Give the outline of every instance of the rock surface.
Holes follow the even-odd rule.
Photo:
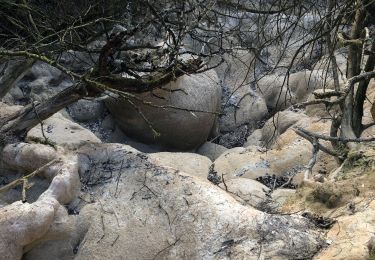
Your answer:
[[[205,258],[226,259],[230,256],[239,259],[265,258],[280,259],[311,256],[318,252],[324,243],[313,225],[300,216],[284,216],[270,215],[239,203],[230,194],[206,181],[183,172],[159,166],[145,155],[127,146],[116,144],[90,144],[80,148],[78,154],[65,157],[43,174],[52,178],[51,186],[32,204],[17,202],[0,209],[0,226],[3,231],[0,243],[0,253],[8,259],[20,259],[25,251],[25,260],[41,256],[41,252],[51,252],[48,256],[57,257],[64,255],[68,259],[74,255],[74,259],[120,259],[124,256],[130,259],[172,259],[189,258],[200,259]],[[76,191],[77,169],[79,170],[81,181],[89,191],[84,196],[89,198],[78,209],[81,213],[77,216],[69,216],[61,205],[71,202]],[[10,223],[16,223],[22,232]]]
[[[321,245],[320,239],[303,218],[292,216],[271,216],[249,207],[243,206],[234,199],[226,192],[211,184],[186,174],[161,168],[148,162],[139,155],[130,153],[125,150],[121,150],[119,146],[115,149],[107,146],[106,150],[117,168],[121,166],[121,160],[126,160],[125,165],[129,164],[133,167],[126,167],[120,177],[118,184],[114,181],[93,189],[93,193],[99,202],[88,205],[83,208],[79,216],[91,223],[75,259],[102,258],[118,259],[125,255],[130,259],[177,259],[181,258],[200,259],[208,258],[225,259],[229,256],[239,259],[244,258],[248,259],[257,258],[285,259],[285,256],[307,256],[314,253]],[[97,162],[94,153],[106,154],[98,150],[89,155],[90,160],[98,163],[108,160],[105,155]],[[293,237],[293,242],[286,240],[284,236]],[[262,251],[258,244],[262,243]]]
[[[176,170],[180,171],[199,178],[206,181],[208,176],[209,170],[212,163],[211,160],[204,156],[192,153],[178,153],[162,152],[157,153],[153,153],[149,155],[150,159],[154,164],[159,165],[165,167],[169,167]]]
[[[227,150],[229,150],[225,147],[211,142],[207,142],[198,148],[197,153],[199,154],[207,157],[213,161],[215,160],[223,153]]]
[[[58,157],[58,151],[50,146],[48,146],[41,144],[17,143],[19,144],[12,144],[5,147],[2,154],[3,158],[2,159],[9,168],[19,170],[19,171],[30,172],[44,165],[49,162]]]
[[[152,93],[148,93],[137,95],[137,97],[151,103],[151,106],[136,100],[132,100],[133,105],[126,100],[122,101],[111,99],[106,102],[107,106],[122,129],[128,136],[135,137],[143,142],[160,144],[169,147],[185,150],[193,149],[204,143],[213,131],[215,130],[216,114],[220,109],[221,88],[218,84],[218,78],[215,72],[211,70],[203,74],[188,75],[180,77],[174,82],[171,82],[162,89],[157,89]],[[206,112],[187,111],[176,108],[204,111]],[[152,131],[150,124],[159,134]],[[139,112],[140,111],[146,119],[146,121]],[[164,109],[159,106],[166,106]]]
[[[85,100],[83,99],[78,101],[72,105],[68,107],[69,114],[71,115],[73,119],[79,122],[83,122],[92,121],[98,120],[100,118],[104,111],[104,104],[101,102],[93,100]]]
[[[263,95],[265,99],[266,103],[268,107],[277,111],[283,110],[293,104],[300,102],[305,101],[311,92],[318,88],[323,88],[324,82],[323,72],[319,70],[310,71],[306,70],[290,74],[289,79],[285,78],[285,76],[271,75],[266,76],[258,81],[258,87],[260,91]]]
[[[54,144],[72,148],[80,146],[88,142],[101,143],[100,139],[91,132],[78,124],[71,121],[66,118],[59,113],[55,114],[43,122],[43,132],[40,124],[31,129],[27,134],[26,140],[33,142],[45,142],[45,136],[48,141]]]
[[[222,154],[219,158],[214,161],[214,169],[220,177],[224,175],[226,179],[230,179],[240,177],[255,179],[266,174],[278,176],[296,174],[302,171],[308,163],[312,154],[312,147],[311,143],[296,134],[292,129],[288,129],[274,140],[274,142],[269,145],[270,149],[268,150],[252,145],[248,146],[247,149],[232,149]],[[303,117],[298,121],[298,125],[310,131],[328,134],[330,126],[328,122],[321,121],[314,119]],[[318,154],[318,162],[313,169],[313,173],[328,173],[337,166],[335,159],[320,152]],[[302,116],[294,115],[297,119]]]
[[[269,188],[257,181],[249,179],[243,178],[237,178],[235,179],[231,179],[220,184],[219,186],[223,189],[229,192],[235,196],[240,198],[247,204],[251,206],[256,208],[260,208],[267,199],[267,193],[269,192]]]
[[[301,170],[309,161],[311,154],[311,147],[307,146],[306,143],[299,144],[286,147],[282,150],[278,150],[260,151],[256,148],[242,152],[237,152],[225,153],[218,158],[214,163],[214,169],[219,176],[224,175],[227,180],[239,177],[247,178],[256,180],[256,178],[267,174],[281,176],[287,174],[292,174]]]
[[[272,118],[268,119],[261,130],[261,138],[260,140],[263,146],[267,147],[271,147],[275,142],[280,135],[284,133],[287,129],[295,124],[301,120],[308,119],[306,115],[300,112],[296,112],[287,110],[276,113]]]
[[[223,86],[223,92],[222,103],[223,115],[219,118],[220,130],[226,132],[235,130],[238,127],[244,124],[254,124],[265,117],[268,113],[266,103],[261,94],[254,89],[252,87],[249,83],[253,74],[254,56],[251,54],[240,50],[229,56],[225,55],[226,62],[223,65],[216,69]]]

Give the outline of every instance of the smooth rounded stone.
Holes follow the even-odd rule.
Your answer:
[[[20,111],[23,107],[18,105],[9,105],[2,102],[0,102],[0,119],[3,119],[15,113]]]
[[[28,78],[34,78],[32,79],[43,78],[47,78],[50,80],[54,79],[58,79],[63,75],[61,71],[58,69],[45,63],[41,62],[36,62],[30,69],[25,76]]]
[[[21,100],[25,97],[23,92],[22,91],[18,86],[15,86],[9,90],[8,94],[12,96],[14,100]]]
[[[131,146],[140,151],[146,153],[156,153],[164,150],[166,150],[161,147],[156,145],[150,144],[146,144],[139,142],[138,142],[124,134],[122,130],[117,126],[115,124],[115,129],[110,133],[108,139],[107,137],[107,142],[110,143],[119,143]]]
[[[264,152],[253,149],[252,150],[240,153],[236,152],[227,152],[220,156],[214,163],[214,169],[217,173],[219,177],[223,175],[227,180],[239,177],[254,179],[267,174],[279,176],[301,170],[306,166],[310,159],[312,146],[305,143],[301,145],[293,145],[286,147],[282,150],[271,150]]]
[[[47,64],[39,62],[36,62],[26,74],[22,81],[19,84],[19,85],[25,94],[25,98],[29,98],[34,101],[38,101],[41,102],[46,100],[60,92],[67,87],[72,86],[73,84],[72,80],[65,75],[59,70]]]
[[[290,74],[289,80],[285,79],[285,75],[280,76],[275,74],[266,76],[261,79],[257,82],[258,87],[263,95],[266,101],[267,107],[274,109],[277,111],[283,110],[291,105],[296,103],[305,101],[308,97],[308,95],[318,88],[322,88],[324,84],[324,75],[323,71],[319,70],[310,71],[306,70]]]
[[[292,189],[286,189],[280,188],[275,190],[274,190],[271,195],[272,199],[279,205],[282,205],[288,198],[296,193],[296,190]]]
[[[375,231],[375,202],[372,201],[364,205],[365,210],[361,210],[349,215],[345,214],[334,219],[338,221],[327,231],[326,238],[330,243],[326,248],[314,256],[314,259],[320,260],[333,259],[371,259],[369,252],[368,243],[372,238]],[[360,202],[362,201],[358,201],[358,205],[356,202],[356,207],[361,207]]]
[[[71,50],[62,53],[61,57],[59,58],[59,62],[63,65],[73,70],[74,71],[81,71],[83,72],[88,70],[94,66],[97,58],[94,54],[93,56],[92,53],[75,51]],[[98,46],[98,48],[102,47],[103,45],[102,46]],[[93,48],[95,48],[94,45]]]
[[[233,195],[237,196],[243,200],[249,205],[253,207],[258,208],[268,199],[266,193],[269,192],[269,188],[257,181],[251,179],[241,178],[236,178],[225,181],[225,186],[223,182],[219,186],[225,190],[229,191]]]
[[[29,204],[29,192],[27,192],[27,202],[17,201],[0,209],[0,229],[4,232],[0,241],[0,255],[5,259],[21,259],[22,255],[30,251],[37,245],[50,240],[63,240],[69,237],[76,231],[78,232],[80,228],[76,223],[75,219],[69,216],[67,211],[64,205],[68,204],[77,196],[80,189],[80,182],[78,172],[78,165],[77,156],[67,155],[66,157],[62,156],[59,160],[45,168],[41,173],[45,177],[51,181],[47,188],[38,198],[35,202]],[[34,152],[35,161],[39,160],[37,151]],[[38,186],[37,189],[41,188],[39,182],[33,182],[33,184]],[[79,243],[77,238],[72,245]],[[37,145],[33,144],[34,149],[37,149]],[[21,164],[19,168],[23,168]],[[17,161],[17,159],[12,160]]]
[[[254,132],[249,135],[245,144],[244,145],[245,147],[254,146],[262,146],[262,129],[256,129]]]
[[[106,99],[106,104],[118,124],[125,134],[135,138],[139,141],[146,143],[153,143],[164,146],[184,150],[193,149],[204,143],[216,127],[215,125],[217,116],[213,113],[220,111],[221,88],[218,84],[219,80],[215,71],[211,70],[201,74],[185,75],[166,85],[161,89],[156,89],[151,93],[138,94],[137,97],[146,102],[151,102],[152,106],[137,100],[132,99],[133,105],[126,100],[110,99]],[[200,110],[204,112],[186,111],[187,110]],[[167,108],[156,107],[158,106],[167,106]],[[171,108],[170,106],[183,109]],[[156,133],[151,129],[151,125]]]
[[[66,240],[61,239],[59,240],[52,240],[38,245],[34,248],[28,252],[25,253],[22,258],[24,260],[36,260],[34,259],[43,260],[49,260],[53,259],[64,260],[70,260],[74,259],[74,254],[73,250],[74,245],[73,245]]]
[[[3,232],[3,238],[0,242],[0,254],[7,259],[21,259],[23,252],[25,259],[45,259],[43,252],[52,258],[60,258],[71,256],[73,251],[74,259],[118,259],[125,255],[130,259],[180,259],[188,255],[195,259],[204,259],[213,256],[224,258],[229,254],[238,258],[263,258],[284,259],[286,255],[310,256],[319,251],[323,244],[320,234],[308,221],[298,216],[282,216],[270,215],[240,203],[222,189],[189,174],[155,164],[145,155],[125,145],[113,144],[87,144],[79,149],[76,155],[69,155],[60,163],[50,167],[55,174],[50,187],[34,204],[17,202],[0,209],[0,227]],[[68,204],[73,200],[71,187],[66,182],[56,186],[56,179],[64,175],[73,177],[77,181],[77,166],[82,177],[82,181],[95,179],[98,181],[90,190],[89,196],[96,199],[80,208],[80,214],[76,216],[68,215],[65,207],[58,203]],[[55,200],[51,190],[52,186],[66,192],[70,200]],[[223,248],[223,243],[228,240],[228,233],[237,241],[232,246]],[[272,233],[272,238],[265,240],[258,232]],[[295,238],[292,244],[285,240],[285,236]],[[115,174],[102,176],[111,168]]]
[[[106,181],[90,190],[96,201],[83,207],[78,216],[89,227],[74,259],[117,259],[124,255],[131,259],[184,259],[187,255],[193,259],[226,258],[228,254],[238,259],[270,259],[285,259],[286,255],[297,255],[305,257],[318,251],[322,242],[318,233],[305,219],[298,216],[282,216],[270,215],[240,203],[228,193],[212,184],[195,177],[169,168],[163,168],[151,162],[143,154],[133,154],[117,145],[108,145],[104,154],[99,148],[92,152],[102,155],[101,159],[92,157],[89,151],[82,153],[88,161],[100,167],[111,158],[111,163],[105,167],[115,167],[121,173],[113,175],[113,181]],[[272,233],[271,240],[264,240],[258,232]],[[228,239],[232,239],[236,242],[231,246],[226,246]],[[294,237],[292,245],[284,237]]]
[[[28,244],[42,237],[46,234],[50,226],[53,222],[55,211],[59,203],[43,200],[31,204],[18,201],[0,209],[0,228],[2,231],[2,238],[0,241],[0,251],[2,259],[21,259],[23,252],[23,247]]]
[[[295,124],[301,120],[308,119],[306,115],[300,112],[297,112],[286,110],[277,113],[266,122],[261,130],[262,134],[261,133],[261,138],[262,144],[266,146],[266,147],[270,147],[274,144],[277,139],[279,135],[283,134],[287,129]]]
[[[28,96],[31,100],[41,102],[45,101],[61,92],[64,89],[73,85],[72,81],[68,79],[61,79],[61,81],[55,82],[55,85],[50,83],[51,79],[47,77],[40,77],[27,84],[28,89],[29,87],[29,92]]]
[[[209,142],[207,142],[198,148],[197,153],[199,154],[207,157],[213,161],[217,159],[221,154],[228,150],[227,148],[221,145]]]
[[[114,131],[116,127],[115,121],[114,120],[112,116],[113,115],[107,114],[109,115],[105,116],[101,123],[101,127],[106,130],[109,130]]]
[[[329,116],[333,114],[339,109],[338,106],[335,106],[328,111],[326,106],[323,104],[313,104],[315,105],[310,105],[305,108],[305,114],[311,117],[317,116],[320,117],[325,117]],[[315,96],[314,93],[315,93],[320,94],[328,93],[336,91],[332,89],[318,89],[308,96],[307,102],[316,100]],[[331,102],[332,101],[336,98],[330,98]]]
[[[35,170],[49,162],[54,159],[58,157],[59,153],[53,147],[42,144],[16,143],[18,144],[10,144],[5,147],[2,153],[2,159],[5,164],[11,169],[27,172],[31,172]]]
[[[63,116],[59,113],[57,113],[52,116],[44,121],[43,122],[43,132],[40,124],[31,129],[27,134],[26,139],[29,142],[44,142],[46,141],[43,135],[44,134],[48,141],[54,144],[69,148],[76,148],[88,142],[101,143],[100,139],[93,134],[92,132],[76,123],[69,120]]]
[[[81,99],[67,108],[69,112],[69,113],[75,121],[82,122],[95,121],[99,119],[102,115],[104,111],[104,105],[102,102],[93,100],[89,100]]]
[[[269,113],[264,99],[260,93],[254,90],[248,82],[250,82],[254,61],[254,55],[249,52],[240,50],[230,54],[231,55],[224,54],[225,61],[222,65],[215,69],[217,72],[221,80],[223,88],[222,102],[223,110],[223,114],[219,119],[220,130],[226,132],[232,131],[244,124],[253,124],[262,119]]]
[[[71,117],[66,109],[67,108],[64,108],[59,111],[57,112],[59,113],[67,119],[71,121],[73,121],[73,118]]]
[[[242,125],[247,124],[253,125],[257,122],[265,118],[268,113],[268,109],[264,100],[261,96],[252,90],[248,91],[253,93],[250,94],[248,93],[241,97],[237,98],[238,101],[235,106],[225,107],[223,111],[223,115],[219,119],[220,126],[220,130],[225,132],[233,130]],[[231,98],[234,99],[233,95]]]
[[[312,151],[312,146],[310,142],[296,134],[293,129],[289,129],[276,138],[274,144],[270,146],[269,151],[253,145],[248,146],[246,149],[235,151],[230,150],[222,154],[219,158],[214,161],[214,169],[219,176],[225,173],[228,179],[241,176],[246,178],[255,179],[266,174],[274,174],[278,176],[285,175],[298,174],[304,171],[306,166],[311,159]],[[330,127],[329,121],[320,120],[316,118],[313,119],[307,118],[299,120],[298,125],[309,131],[316,132],[323,134],[328,134]],[[320,151],[318,154],[318,159],[316,164],[313,169],[313,174],[320,173],[326,174],[337,167],[337,163],[334,157],[328,156],[324,153]],[[298,183],[292,182],[295,184],[299,184],[301,180],[298,179]],[[329,147],[329,142],[323,144]]]
[[[212,161],[205,156],[200,155],[193,153],[180,153],[162,152],[157,153],[153,153],[149,155],[149,157],[153,163],[157,165],[169,167],[179,171],[184,172],[192,176],[198,177],[203,180],[207,181],[208,174],[212,163]]]
[[[224,175],[227,180],[238,177],[243,177],[251,179],[255,179],[266,174],[280,176],[285,175],[298,174],[305,171],[305,168],[311,158],[312,152],[312,146],[310,142],[296,134],[292,129],[288,129],[276,139],[274,143],[268,151],[255,146],[248,146],[245,150],[244,148],[237,150],[232,149],[227,151],[214,161],[214,166],[213,170],[216,171],[218,176]],[[334,157],[327,155],[320,151],[318,154],[317,162],[313,169],[313,174],[318,173],[327,174],[338,166]],[[324,134],[328,134],[330,129],[329,121],[320,120],[316,118],[315,119],[305,118],[297,123],[306,130]],[[323,144],[329,147],[329,142]]]

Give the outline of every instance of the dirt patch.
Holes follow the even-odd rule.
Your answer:
[[[310,211],[317,214],[332,214],[340,208],[350,209],[351,204],[355,201],[363,199],[371,198],[375,196],[375,169],[373,166],[375,158],[373,155],[375,152],[369,153],[361,153],[360,162],[354,163],[349,163],[353,160],[350,158],[344,163],[344,167],[342,169],[337,175],[335,181],[330,181],[323,183],[317,183],[315,187],[307,186],[303,186],[297,190],[296,194],[290,197],[285,203],[283,208],[283,212]]]

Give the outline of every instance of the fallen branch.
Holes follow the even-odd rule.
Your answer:
[[[306,130],[302,129],[298,127],[294,127],[293,129],[296,133],[297,134],[307,140],[311,143],[313,143],[315,138],[319,139],[318,137],[314,136],[314,133],[312,133]],[[330,155],[341,158],[342,156],[342,155],[333,150],[328,148],[324,146],[318,142],[318,144],[319,150],[320,150]],[[311,135],[309,134],[311,133]]]
[[[371,142],[375,141],[375,136],[366,138],[351,138],[337,137],[333,137],[325,135],[314,133],[304,129],[300,127],[295,127],[295,129],[296,133],[300,132],[304,134],[305,136],[308,135],[308,136],[320,139],[327,141],[335,141],[344,143],[353,142],[357,143],[364,142]],[[296,131],[297,129],[298,131],[298,132]]]

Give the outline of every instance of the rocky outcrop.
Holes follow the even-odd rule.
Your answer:
[[[297,112],[286,110],[277,113],[272,117],[268,120],[266,122],[260,132],[256,132],[251,136],[249,138],[249,145],[251,144],[251,140],[256,138],[256,134],[261,144],[266,147],[270,147],[274,144],[278,137],[286,131],[290,127],[294,125],[298,122],[302,120],[308,120],[307,116],[301,112]]]
[[[245,202],[245,204],[249,205],[255,208],[261,208],[268,198],[267,195],[270,191],[266,186],[257,181],[239,177],[241,178],[232,179],[225,181],[219,185],[221,188],[232,194],[234,198],[241,198],[240,202]]]
[[[207,179],[210,167],[212,163],[211,160],[204,156],[192,153],[178,153],[162,152],[157,153],[153,153],[149,155],[150,159],[154,164],[165,167],[169,167],[176,170],[187,173],[188,174],[200,178],[201,180],[208,181]]]
[[[37,101],[41,102],[60,92],[61,91],[66,88],[73,85],[73,83],[70,78],[65,75],[59,70],[47,64],[39,62],[36,62],[20,81],[17,83],[16,87],[20,89],[23,95],[14,95],[13,97],[14,101],[24,103],[24,102]]]
[[[305,70],[290,74],[289,78],[284,75],[281,76],[277,75],[269,75],[264,77],[258,81],[257,86],[264,97],[268,107],[276,111],[282,110],[288,107],[293,104],[304,101],[306,100],[309,94],[318,88],[323,88],[325,84],[323,71],[319,70],[309,71],[311,70]]]
[[[143,102],[136,99],[126,100],[121,100],[109,99],[106,103],[119,125],[126,134],[143,142],[150,143],[155,143],[174,148],[185,150],[196,148],[207,140],[211,133],[215,130],[216,114],[220,109],[221,88],[218,84],[218,78],[215,72],[211,70],[202,74],[188,75],[183,76],[168,84],[161,89],[157,89],[150,93],[140,94],[136,96]]]
[[[221,189],[211,184],[181,172],[172,171],[150,164],[140,156],[135,154],[131,154],[118,148],[114,149],[107,145],[106,151],[117,167],[131,163],[132,167],[123,168],[123,172],[120,176],[118,182],[108,182],[101,187],[94,188],[94,193],[100,201],[86,206],[81,211],[80,218],[85,218],[91,224],[80,247],[76,259],[101,258],[110,258],[114,259],[125,255],[130,259],[164,259],[189,258],[197,259],[208,258],[224,259],[229,255],[236,258],[251,258],[260,256],[265,258],[282,259],[287,255],[291,256],[298,255],[308,256],[317,250],[321,242],[307,224],[305,219],[299,217],[271,216],[249,207],[243,206]],[[99,164],[108,158],[102,157],[98,162],[94,155],[103,151],[98,150],[90,152],[84,151],[91,161]],[[287,220],[288,228],[283,230],[281,235],[280,228],[285,225]],[[285,239],[285,235],[294,238],[292,243]],[[98,190],[104,190],[109,191],[103,194]],[[302,227],[304,232],[298,232]],[[262,251],[258,243],[262,244]]]
[[[227,148],[221,145],[210,142],[207,142],[205,143],[197,149],[197,153],[199,154],[207,157],[213,161],[215,160],[223,153],[227,150]]]
[[[268,113],[266,103],[261,94],[254,89],[250,82],[254,72],[254,56],[250,53],[242,51],[237,51],[229,55],[225,55],[225,62],[223,65],[216,69],[221,80],[223,89],[222,105],[223,113],[220,117],[220,130],[226,132],[235,130],[238,127],[244,124],[254,124],[265,117]]]
[[[280,259],[313,256],[324,244],[319,234],[308,220],[299,216],[284,216],[270,215],[240,203],[224,190],[189,174],[160,166],[151,161],[147,156],[127,146],[116,144],[90,144],[80,148],[77,154],[64,156],[42,172],[51,182],[50,187],[32,204],[17,202],[0,209],[0,226],[3,231],[0,243],[0,253],[8,259],[20,259],[24,253],[25,260],[41,256],[43,251],[52,257],[70,256],[76,259],[102,258],[115,259],[124,256],[130,259],[149,259],[204,258],[225,259],[229,256],[237,258],[265,258]],[[82,201],[76,208],[81,213],[77,216],[67,215],[66,209],[60,205],[72,202],[79,189],[77,172],[88,192],[81,195]],[[240,183],[241,196],[249,198]],[[229,185],[235,190],[236,185]]]
[[[78,173],[77,156],[58,156],[60,157],[52,160],[42,168],[35,164],[33,170],[38,170],[40,174],[50,181],[50,184],[46,191],[41,194],[37,201],[32,203],[17,201],[0,209],[0,229],[3,231],[0,242],[0,250],[1,254],[4,259],[21,259],[23,253],[29,251],[37,244],[45,241],[64,238],[66,233],[73,228],[67,214],[66,210],[62,205],[68,204],[77,196],[80,189],[80,183]],[[30,160],[40,161],[38,150],[22,156],[28,156]],[[20,163],[16,158],[8,158],[7,164],[14,166]],[[8,146],[8,153],[13,148],[19,150],[18,146]],[[26,193],[31,187],[25,186]],[[41,147],[33,146],[37,150]],[[21,163],[20,169],[24,169]]]
[[[268,137],[274,135],[273,141],[267,144],[268,150],[250,144],[246,149],[242,148],[231,149],[224,153],[214,161],[214,169],[220,177],[224,175],[226,179],[230,179],[240,177],[255,179],[266,174],[279,176],[286,175],[294,175],[302,172],[310,160],[312,153],[312,147],[311,143],[296,134],[292,129],[286,128],[294,123],[308,130],[325,134],[329,133],[330,125],[328,121],[319,121],[319,119],[311,119],[298,113],[291,112],[290,120],[286,120],[279,125],[281,134],[275,128],[271,118],[268,124],[265,125],[264,132],[269,133]],[[337,166],[334,158],[319,152],[318,157],[318,162],[313,169],[314,173],[322,172],[328,173]],[[255,136],[251,136],[251,142],[257,142],[263,145],[263,129],[257,133],[259,139],[255,141]],[[287,116],[290,112],[280,114]]]
[[[56,114],[47,119],[43,121],[43,125],[39,124],[30,130],[27,134],[26,140],[33,142],[39,142],[43,143],[48,142],[52,144],[64,146],[64,147],[75,148],[80,146],[88,142],[101,143],[100,139],[91,132],[78,124],[71,121],[59,113]]]
[[[78,101],[67,108],[69,113],[75,121],[80,122],[85,122],[98,120],[102,115],[104,111],[104,105],[102,102],[93,100],[84,100],[84,99]]]

